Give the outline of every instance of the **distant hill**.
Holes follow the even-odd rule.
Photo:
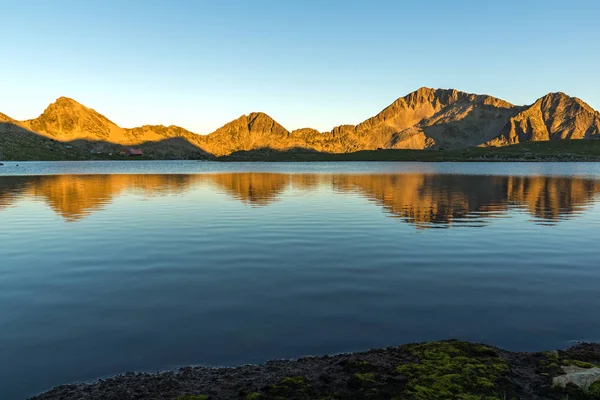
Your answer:
[[[101,114],[67,97],[60,97],[35,119],[18,121],[0,113],[0,158],[11,159],[86,159],[91,154],[117,153],[123,146],[143,147],[148,158],[204,158],[227,155],[236,152],[263,149],[282,151],[293,149],[333,153],[344,153],[375,149],[453,150],[477,147],[497,147],[526,142],[565,139],[589,139],[600,138],[600,114],[580,99],[561,93],[550,93],[529,106],[518,106],[491,96],[466,93],[452,89],[422,88],[398,99],[378,114],[357,125],[339,125],[327,133],[308,128],[289,131],[265,113],[256,112],[241,116],[208,135],[199,135],[177,126],[147,125],[130,129],[120,127]],[[76,148],[64,151],[67,144]]]

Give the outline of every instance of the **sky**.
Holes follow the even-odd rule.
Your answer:
[[[517,104],[530,104],[548,92],[561,91],[581,99],[600,110],[600,3],[596,0],[521,0],[517,1],[425,0],[418,1],[350,0],[102,0],[4,0],[2,6],[3,17],[0,26],[0,111],[18,120],[35,118],[55,99],[64,95],[100,112],[123,128],[149,124],[178,125],[197,133],[208,133],[241,115],[263,110],[290,130],[309,126],[326,132],[336,125],[358,123],[382,110],[394,100],[423,86],[489,94]]]

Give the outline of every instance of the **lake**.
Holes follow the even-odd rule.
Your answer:
[[[218,366],[257,363],[272,359],[362,350],[411,342],[454,338],[487,343],[513,350],[540,350],[562,348],[578,340],[600,341],[600,163],[240,163],[131,161],[127,162],[9,162],[0,170],[0,399],[22,399],[59,384],[87,381],[127,371],[157,371],[192,364]]]

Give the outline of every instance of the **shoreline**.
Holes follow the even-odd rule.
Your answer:
[[[525,157],[488,157],[466,158],[439,157],[435,159],[392,157],[379,159],[367,157],[354,157],[352,152],[348,156],[340,155],[332,155],[328,157],[313,156],[292,158],[284,157],[268,157],[262,158],[230,156],[225,156],[212,159],[184,159],[138,158],[101,158],[79,159],[0,159],[0,167],[8,167],[12,164],[30,162],[132,162],[130,163],[151,161],[158,162],[202,162],[231,163],[302,163],[311,162],[320,163],[383,162],[437,163],[455,163],[459,162],[472,163],[488,162],[493,163],[510,163],[521,162],[534,163],[538,162],[549,163],[564,163],[568,162],[587,163],[593,163],[600,162],[600,156],[542,156],[533,158]]]
[[[421,150],[384,148],[337,153],[318,151],[307,148],[288,148],[284,149],[260,148],[249,150],[239,150],[226,155],[219,155],[207,153],[200,156],[186,153],[162,153],[146,148],[143,156],[123,156],[98,153],[91,154],[75,145],[67,152],[32,152],[19,151],[0,153],[0,161],[98,161],[103,160],[128,161],[145,160],[168,161],[185,160],[235,162],[315,162],[374,161],[455,162],[600,162],[600,139],[565,140],[558,140],[526,142],[499,147],[473,147],[449,150]]]
[[[182,367],[177,370],[153,373],[127,373],[94,382],[62,385],[30,398],[30,400],[112,399],[117,400],[152,399],[171,400],[206,400],[345,399],[413,399],[417,400],[440,399],[544,399],[555,400],[600,399],[600,382],[585,390],[572,385],[562,388],[553,387],[553,378],[564,374],[563,367],[570,365],[583,368],[600,367],[600,343],[581,343],[567,349],[547,352],[512,352],[492,346],[454,340],[418,343],[345,354],[304,357],[293,360],[272,360],[260,365],[215,368],[195,366]]]

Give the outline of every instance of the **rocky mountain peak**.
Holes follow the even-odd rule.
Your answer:
[[[248,119],[248,130],[251,132],[257,132],[263,134],[271,134],[288,135],[289,133],[285,128],[278,123],[271,117],[265,113],[261,112],[254,112],[249,114]]]
[[[81,104],[75,100],[69,97],[64,96],[60,96],[50,105],[61,106],[82,106],[82,104]]]
[[[10,123],[17,122],[8,116],[2,113],[0,113],[0,122],[12,122]]]
[[[61,96],[47,106],[43,113],[39,117],[55,113],[62,113],[85,112],[85,111],[96,112],[88,108],[71,98],[67,97]]]
[[[107,118],[93,109],[87,107],[83,105],[75,100],[71,98],[62,96],[56,99],[53,103],[49,104],[44,111],[37,119],[47,116],[57,115],[58,116],[63,115],[76,114],[84,117],[87,115],[91,115],[110,122]]]
[[[501,146],[528,141],[542,141],[564,139],[585,139],[596,138],[600,136],[600,114],[586,103],[577,98],[569,96],[561,92],[554,92],[541,97],[532,105],[523,109],[520,113],[513,117],[498,136],[487,144],[493,146]]]
[[[54,137],[61,137],[67,139],[83,136],[93,137],[105,139],[109,136],[111,129],[120,129],[114,123],[104,116],[92,109],[86,107],[71,98],[65,97],[60,97],[49,105],[39,117],[25,122],[28,127],[34,131],[44,133]]]
[[[423,87],[397,100],[398,101],[407,105],[412,108],[424,105],[446,105],[462,99],[471,99],[477,97],[473,95],[453,89],[435,89]]]
[[[554,110],[558,108],[567,107],[573,107],[578,110],[582,110],[591,114],[597,113],[593,108],[586,103],[580,99],[576,97],[572,97],[562,92],[553,92],[546,95],[537,100],[534,106],[537,105],[543,109],[541,110]]]

